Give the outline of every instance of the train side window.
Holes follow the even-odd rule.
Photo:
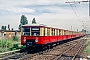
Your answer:
[[[64,35],[66,35],[66,31],[64,31]]]
[[[50,29],[48,27],[47,32],[47,36],[51,35],[50,34]]]
[[[58,34],[58,30],[56,28],[56,37]]]
[[[55,28],[54,30],[54,37],[55,35]]]
[[[56,37],[57,35],[57,28],[56,30]]]
[[[54,35],[54,28],[53,30],[53,37]]]
[[[45,36],[47,36],[47,28],[45,28]]]
[[[61,35],[61,30],[59,30],[59,35]]]
[[[56,37],[58,35],[57,31],[58,31],[56,28]]]
[[[46,35],[45,32],[45,27],[44,30],[44,37]]]
[[[53,37],[55,34],[55,32],[53,28]]]
[[[51,29],[52,37],[53,35],[53,29]]]

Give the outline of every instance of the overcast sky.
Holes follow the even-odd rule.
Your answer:
[[[6,25],[7,26],[8,24],[15,29],[18,29],[18,24],[19,26],[20,22],[21,15],[25,15],[27,18],[29,22],[30,25],[32,20],[35,16],[37,23],[41,23],[47,25],[61,28],[65,29],[69,29],[70,31],[71,27],[71,25],[73,30],[77,30],[77,29],[81,30],[82,28],[83,22],[86,27],[87,25],[89,29],[90,28],[89,25],[90,27],[90,22],[89,18],[90,20],[89,13],[89,3],[71,4],[73,7],[73,9],[72,8],[70,5],[70,4],[64,2],[67,2],[67,0],[0,0],[0,28],[2,25]],[[70,0],[68,1],[73,1],[75,0]],[[83,0],[79,0],[80,2],[81,1]],[[78,1],[78,0],[76,0],[74,1],[77,1]],[[74,9],[74,12],[73,10]]]

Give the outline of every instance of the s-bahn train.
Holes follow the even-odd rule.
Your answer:
[[[61,41],[66,41],[67,40],[76,38],[84,36],[85,35],[81,32],[79,32],[67,30],[56,28],[51,27],[40,24],[33,24],[29,25],[23,25],[21,28],[21,43],[22,45],[26,45],[28,47],[40,47],[41,45],[41,47],[50,45],[50,46],[54,44],[56,44]]]

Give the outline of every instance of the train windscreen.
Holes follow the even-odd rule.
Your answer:
[[[30,36],[30,28],[22,28],[23,34],[25,36]]]
[[[34,36],[40,36],[40,28],[33,28],[32,26],[31,31],[31,35]]]

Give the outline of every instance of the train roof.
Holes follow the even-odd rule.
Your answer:
[[[27,27],[28,26],[29,27],[34,26],[45,27],[55,29],[59,29],[61,28],[49,26],[42,24],[25,24],[27,25],[22,25],[22,27]],[[64,29],[60,29],[62,30],[64,30]]]
[[[25,24],[27,25],[22,25],[22,27],[27,27],[28,26],[29,27],[34,26],[45,27],[55,29],[60,29],[58,28],[49,26],[42,24]]]
[[[24,26],[47,26],[43,24],[27,24],[25,25],[21,25]]]

